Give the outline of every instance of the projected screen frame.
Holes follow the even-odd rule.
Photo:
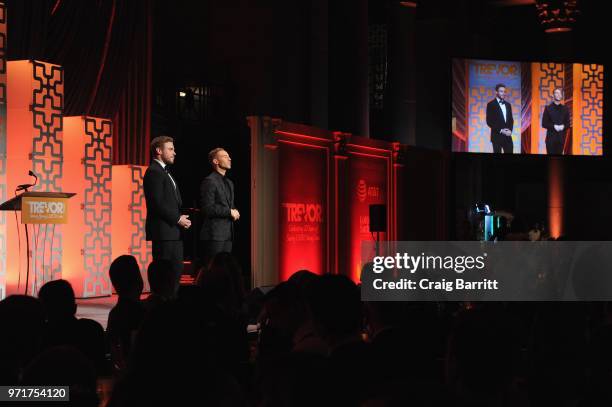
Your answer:
[[[605,78],[606,64],[599,61],[562,60],[532,61],[481,57],[451,56],[449,60],[450,92],[449,114],[450,152],[455,153],[494,155],[490,129],[486,122],[486,105],[495,98],[495,83],[505,83],[510,94],[506,99],[510,102],[514,121],[512,136],[512,155],[579,157],[600,158],[605,156]],[[546,130],[541,127],[543,108],[551,102],[554,87],[562,87],[564,91],[563,104],[569,108],[570,126],[566,134],[561,154],[548,152],[546,144]],[[580,121],[576,122],[577,112],[586,112]],[[585,82],[589,87],[576,85]],[[581,94],[581,98],[575,98],[574,94]],[[539,113],[532,115],[534,108]],[[533,98],[533,94],[538,94],[539,98]],[[473,69],[478,63],[482,66]]]

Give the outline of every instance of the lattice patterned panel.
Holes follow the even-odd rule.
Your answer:
[[[115,165],[112,167],[113,177],[112,213],[112,231],[113,236],[112,245],[112,258],[127,254],[133,255],[139,264],[145,285],[145,291],[150,290],[146,276],[146,270],[151,260],[151,242],[145,241],[145,230],[146,206],[142,182],[146,167],[142,166],[122,165]]]
[[[60,66],[38,61],[12,61],[7,63],[7,107],[8,113],[6,150],[11,152],[7,157],[7,187],[10,195],[16,185],[30,181],[26,173],[31,169],[39,176],[38,183],[34,190],[43,191],[62,191],[63,165],[63,122],[62,118],[64,77],[63,70]],[[47,234],[42,227],[31,227],[31,249],[29,282],[27,292],[34,295],[44,282],[61,277],[63,239],[62,226],[50,227]],[[26,257],[23,232],[20,240],[16,232],[17,226],[13,217],[8,215],[7,222],[8,237],[7,242],[7,288],[21,286],[18,291],[25,292]]]
[[[70,223],[64,227],[65,240],[63,277],[71,282],[78,297],[86,297],[111,295],[111,287],[108,271],[112,258],[111,232],[112,174],[112,122],[106,119],[79,116],[64,118],[64,137],[65,145],[64,168],[64,190],[78,193],[70,202]]]
[[[6,6],[4,1],[0,0],[0,202],[4,202],[7,198],[6,179],[6,109],[6,53],[7,35],[6,16]],[[6,212],[0,212],[0,301],[6,296],[6,269],[7,265],[6,258],[7,253],[6,216]]]
[[[604,74],[602,65],[587,64],[573,64],[573,101],[572,105],[573,121],[573,134],[572,153],[583,155],[603,155],[602,141],[603,131],[603,96]]]

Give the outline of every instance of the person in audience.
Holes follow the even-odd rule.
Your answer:
[[[311,312],[308,304],[312,301],[313,286],[319,277],[319,276],[307,270],[299,270],[288,279],[288,283],[295,287],[296,295],[295,300],[296,304],[295,309],[296,328],[293,334],[292,352],[300,352],[320,354],[322,355],[328,352],[327,346],[317,333],[315,329]]]
[[[432,382],[436,377],[435,370],[437,358],[441,356],[440,351],[437,347],[442,340],[435,304],[392,301],[385,301],[377,302],[371,301],[364,303],[364,318],[368,340],[371,345],[372,359],[378,373],[375,378],[379,384],[401,379],[405,381]]]
[[[90,360],[73,346],[60,346],[47,349],[35,358],[27,367],[20,382],[20,386],[33,386],[37,387],[43,384],[47,386],[69,386],[68,400],[64,405],[84,407],[99,407],[99,398],[97,392],[97,385],[96,370]]]
[[[528,232],[528,237],[529,241],[541,241],[545,240],[544,232],[544,228],[543,224],[539,223],[534,223],[531,227]]]
[[[326,385],[334,382],[328,375],[328,347],[314,330],[314,325],[308,308],[312,285],[319,277],[309,271],[301,270],[291,276],[289,280],[278,285],[265,295],[259,319],[261,326],[256,358],[255,388],[259,390],[257,397],[259,405],[299,406],[322,405],[325,401],[325,395],[331,391]],[[320,385],[311,387],[309,378],[317,376],[320,380]]]
[[[260,331],[259,341],[257,350],[259,358],[269,357],[271,355],[286,354],[292,351],[293,343],[293,337],[297,329],[299,322],[295,317],[296,300],[297,294],[295,286],[287,282],[281,282],[268,293],[264,298],[262,311],[259,317]]]
[[[0,302],[0,327],[2,327],[0,337],[0,385],[16,385],[23,369],[38,353],[42,349],[45,324],[45,314],[41,302],[33,297],[22,295],[11,295]]]
[[[160,259],[158,260],[154,260],[148,265],[147,273],[151,294],[142,302],[146,312],[149,312],[158,306],[175,298],[175,293],[173,267],[171,262],[165,259]]]
[[[219,252],[209,261],[209,267],[201,269],[196,278],[196,284],[199,288],[204,302],[200,307],[213,309],[220,313],[223,323],[222,327],[227,338],[219,348],[219,355],[223,355],[235,377],[244,385],[248,382],[247,375],[244,368],[248,363],[250,356],[247,328],[248,322],[248,312],[245,305],[245,298],[244,285],[241,269],[237,261],[229,252]]]
[[[106,373],[104,329],[99,323],[91,319],[81,318],[76,318],[77,306],[73,289],[68,281],[60,279],[45,283],[39,291],[38,296],[43,305],[47,318],[44,343],[44,348],[66,345],[73,346],[84,354],[94,365],[98,374]]]
[[[372,382],[373,373],[369,346],[363,339],[362,323],[363,319],[359,288],[347,277],[342,275],[325,274],[315,281],[312,288],[312,294],[309,306],[312,314],[315,330],[328,347],[329,370],[330,374],[336,381],[331,399],[336,403],[356,404],[370,392],[369,386]],[[354,384],[359,383],[358,389]]]
[[[448,340],[445,375],[448,388],[459,405],[480,406],[497,406],[514,405],[517,400],[524,400],[526,394],[515,387],[520,358],[520,327],[516,320],[498,308],[483,307],[464,309],[458,314]]]
[[[148,314],[137,334],[131,356],[131,360],[124,377],[118,380],[107,407],[126,406],[192,406],[196,405],[225,406],[246,406],[246,399],[244,393],[232,370],[231,355],[227,348],[238,334],[234,331],[226,329],[228,324],[225,313],[219,312],[219,308],[203,299],[198,303],[183,301],[179,298],[161,304]]]
[[[222,253],[198,279],[198,285],[183,288],[174,296],[171,268],[162,261],[152,263],[149,271],[155,304],[146,312],[137,307],[143,284],[135,258],[120,255],[108,270],[119,299],[109,316],[108,338],[128,354],[122,354],[120,375],[115,375],[107,407],[142,405],[179,406],[207,405],[222,406],[389,406],[393,405],[503,407],[610,405],[611,315],[609,304],[566,303],[560,304],[518,303],[459,303],[361,302],[358,287],[345,275],[318,275],[302,269],[264,294],[259,319],[261,326],[255,357],[249,358],[245,323],[239,316],[243,301],[239,269],[230,256]],[[96,379],[104,372],[104,331],[96,322],[75,318],[76,305],[71,285],[62,279],[44,284],[37,299],[17,294],[0,301],[0,326],[8,326],[0,336],[0,385],[69,385],[71,405],[98,406]]]
[[[115,373],[125,369],[129,355],[134,336],[144,316],[144,308],[140,300],[144,285],[139,266],[134,256],[128,255],[123,255],[116,258],[111,264],[109,271],[111,282],[118,296],[118,302],[109,313],[107,327],[107,334],[111,352],[111,360]]]
[[[225,311],[244,321],[245,327],[247,320],[247,313],[244,307],[245,297],[245,292],[243,279],[241,269],[236,259],[230,253],[224,252],[219,252],[211,259],[209,268],[202,268],[196,278],[196,285],[202,287],[205,296],[211,301],[215,303]]]
[[[589,319],[585,307],[586,303],[555,303],[551,302],[539,304],[535,313],[528,350],[527,380],[529,391],[529,397],[532,405],[546,405],[563,407],[579,405],[586,395],[589,370],[588,361]]]
[[[593,325],[593,333],[590,337],[590,340],[587,357],[589,373],[588,378],[588,392],[586,405],[612,405],[612,393],[609,385],[612,381],[612,345],[612,311],[611,302],[607,301],[598,304],[602,310],[602,315],[598,319],[598,323]]]

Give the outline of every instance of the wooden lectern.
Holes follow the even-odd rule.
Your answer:
[[[67,203],[68,199],[77,194],[65,192],[45,192],[39,191],[29,192],[27,191],[0,204],[0,210],[7,211],[21,211],[21,222],[24,226],[26,239],[26,247],[27,264],[25,290],[25,294],[28,294],[30,266],[30,245],[27,224],[65,224],[68,220],[68,208]]]

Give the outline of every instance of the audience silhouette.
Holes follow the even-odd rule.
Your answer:
[[[168,406],[456,406],[598,406],[612,403],[609,383],[612,378],[612,308],[609,303],[524,303],[382,302],[362,301],[359,286],[343,275],[318,275],[306,270],[296,271],[288,280],[273,287],[258,287],[246,296],[243,274],[235,257],[221,252],[198,274],[195,285],[184,286],[174,295],[171,265],[162,260],[151,263],[146,271],[152,294],[141,302],[144,284],[136,258],[128,255],[115,258],[108,273],[119,299],[109,314],[106,334],[96,321],[76,317],[77,306],[71,285],[65,280],[50,281],[41,288],[37,298],[17,294],[0,301],[0,323],[4,328],[0,337],[0,380],[3,385],[69,385],[71,405],[120,407],[137,405]],[[109,377],[112,389],[109,397],[101,397],[101,383]],[[369,281],[372,266],[366,264],[360,281],[365,284]]]

